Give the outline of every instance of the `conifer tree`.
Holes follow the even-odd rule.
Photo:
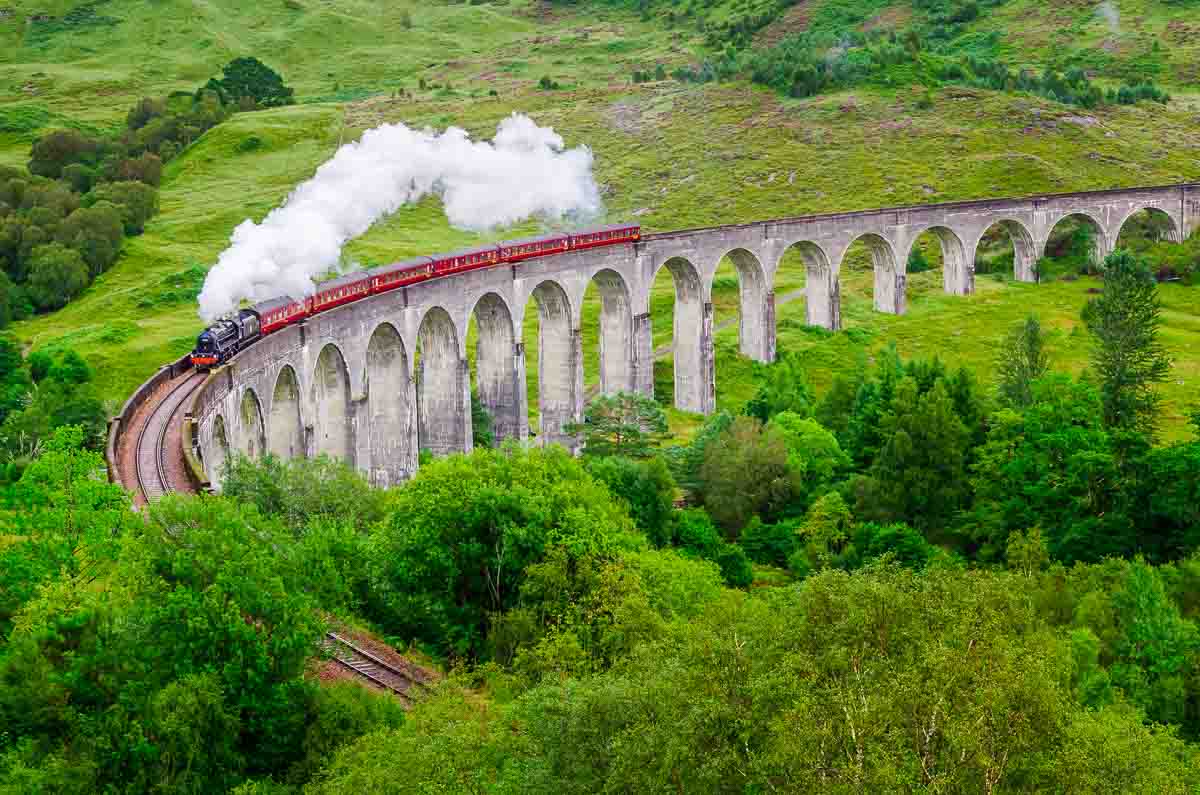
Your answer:
[[[1092,365],[1100,380],[1105,424],[1111,429],[1152,437],[1156,428],[1159,397],[1153,385],[1165,380],[1170,370],[1170,361],[1157,336],[1161,322],[1161,308],[1153,276],[1144,261],[1125,250],[1118,250],[1106,258],[1104,265],[1104,293],[1088,303],[1083,312],[1083,319],[1093,337]]]
[[[1038,318],[1031,314],[1023,323],[1012,328],[1006,337],[997,362],[998,390],[1003,401],[1016,408],[1024,408],[1032,403],[1032,384],[1047,373],[1049,366],[1049,361],[1044,349],[1044,338]]]
[[[878,496],[891,519],[907,521],[914,525],[929,528],[943,527],[964,502],[967,495],[966,458],[968,443],[968,431],[959,418],[943,381],[939,380],[928,393],[920,395],[916,381],[907,376],[897,387],[896,395],[882,423],[884,442],[870,473],[878,484]]]

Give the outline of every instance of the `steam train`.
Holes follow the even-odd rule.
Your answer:
[[[205,370],[222,365],[238,352],[263,337],[322,312],[365,298],[439,277],[506,264],[513,264],[552,254],[637,242],[641,237],[639,225],[616,225],[574,234],[553,235],[501,243],[453,253],[421,257],[368,270],[355,272],[318,284],[315,294],[305,298],[279,297],[262,302],[217,321],[199,335],[190,359],[195,368]]]

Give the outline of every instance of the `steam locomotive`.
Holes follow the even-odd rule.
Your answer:
[[[195,369],[206,370],[222,365],[245,347],[278,330],[325,311],[371,296],[443,276],[506,264],[514,264],[538,257],[570,251],[633,243],[641,240],[640,225],[616,225],[574,234],[555,235],[512,241],[453,253],[421,257],[368,270],[356,272],[319,284],[315,293],[305,298],[279,297],[261,302],[215,322],[199,335],[190,359]]]

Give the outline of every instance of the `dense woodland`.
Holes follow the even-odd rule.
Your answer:
[[[886,347],[819,396],[808,384],[803,357],[785,354],[762,372],[758,394],[737,414],[716,414],[685,446],[669,446],[660,404],[634,394],[598,398],[577,427],[584,454],[507,446],[431,460],[403,488],[373,491],[356,473],[333,461],[232,460],[221,497],[166,498],[142,516],[130,512],[127,494],[103,481],[95,440],[69,416],[38,420],[58,431],[8,474],[0,554],[0,792],[684,791],[863,790],[1187,792],[1200,785],[1200,408],[1192,441],[1156,444],[1156,387],[1171,371],[1158,341],[1157,263],[1122,249],[1102,263],[1103,288],[1081,313],[1093,365],[1077,379],[1056,371],[1034,316],[1009,331],[997,353],[995,387],[934,360],[904,360]],[[388,697],[348,684],[320,687],[312,674],[323,625],[334,617],[371,630],[451,671],[444,683],[407,715]],[[21,360],[14,350],[6,383],[49,394],[88,379],[76,358]]]

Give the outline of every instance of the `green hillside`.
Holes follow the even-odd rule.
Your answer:
[[[658,80],[634,84],[631,73],[662,63],[666,72],[712,57],[711,31],[754,6],[693,3],[696,19],[668,19],[665,5],[642,16],[617,4],[513,3],[392,5],[355,0],[247,5],[224,0],[202,3],[109,1],[82,4],[18,2],[0,26],[0,163],[22,164],[34,137],[55,126],[115,130],[138,98],[196,88],[234,56],[254,54],[278,69],[296,92],[298,105],[237,115],[207,133],[167,166],[160,194],[161,212],[84,295],[61,311],[17,324],[15,333],[33,348],[73,346],[96,365],[105,395],[119,401],[161,363],[186,351],[199,327],[193,297],[235,225],[246,217],[260,219],[338,147],[372,125],[392,121],[439,127],[455,124],[486,137],[507,114],[521,110],[562,133],[569,144],[593,147],[608,214],[613,219],[635,218],[654,230],[895,204],[1169,182],[1194,178],[1200,170],[1196,123],[1200,100],[1188,92],[1186,47],[1160,50],[1167,66],[1155,74],[1175,94],[1170,104],[1109,105],[1085,111],[1038,97],[955,85],[865,84],[805,99],[791,99],[741,78],[705,83]],[[942,326],[917,321],[932,311],[984,313],[978,330],[945,355],[979,364],[1007,323],[1030,307],[1074,324],[1084,289],[1070,289],[1074,307],[1063,313],[1064,294],[995,283],[969,302],[948,301],[916,283],[910,319],[885,318],[853,308],[868,301],[869,283],[849,278],[845,294],[848,326],[865,328],[880,344],[903,324],[907,346],[940,339]],[[348,261],[371,264],[465,244],[477,238],[449,228],[436,202],[428,201],[381,223],[347,249]],[[1000,31],[1001,52],[1045,63],[1071,52],[1013,22],[1023,0],[986,9],[960,36]],[[761,6],[777,20],[759,30],[748,54],[781,26],[804,29],[798,11],[854,21],[870,8],[833,0],[788,8]],[[1154,2],[1121,10],[1130,25],[1117,39],[1132,43],[1186,16],[1181,7]],[[1197,346],[1195,318],[1185,312],[1169,316],[1170,344],[1185,364]],[[722,355],[718,375],[723,401],[744,394],[746,364]],[[656,342],[668,341],[671,305],[669,275],[662,275],[654,307]],[[1189,390],[1186,370],[1165,389],[1177,429]],[[913,17],[884,7],[866,27],[903,26]],[[1102,32],[1093,19],[1078,24],[1080,49]],[[716,294],[718,305],[729,305],[737,287],[726,279]],[[802,301],[779,311],[787,325],[803,317]],[[798,271],[776,287],[781,293],[804,283]],[[595,379],[595,340],[587,340],[590,381]],[[1082,346],[1066,345],[1073,366],[1084,360]],[[559,91],[538,88],[542,75],[560,83]],[[1096,79],[1118,79],[1120,71],[1103,67]],[[1182,292],[1173,301],[1186,308],[1192,297]],[[34,10],[55,20],[29,21]]]

